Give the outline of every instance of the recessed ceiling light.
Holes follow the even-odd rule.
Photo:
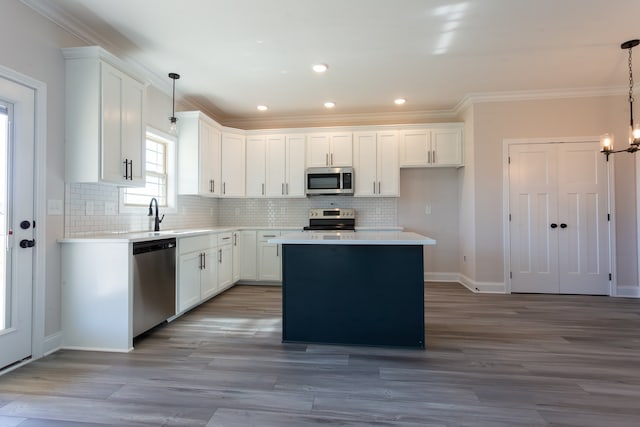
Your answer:
[[[323,73],[328,70],[328,65],[324,64],[315,64],[317,65],[313,65],[312,69],[317,73]]]
[[[324,105],[326,108],[334,108],[336,104],[334,103],[336,102],[329,101],[327,102],[325,102]]]
[[[402,105],[406,103],[406,99],[402,98],[397,98],[399,99],[395,99],[394,102],[397,105]]]
[[[264,111],[268,110],[268,106],[264,105],[258,105],[257,108],[259,111]]]

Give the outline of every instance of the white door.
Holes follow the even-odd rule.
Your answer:
[[[35,94],[33,90],[0,77],[0,231],[4,245],[0,261],[0,334],[0,369],[30,356],[32,351],[32,318],[33,264],[34,186],[35,108],[34,104]],[[20,241],[24,241],[25,249],[20,246]]]
[[[511,286],[513,292],[591,294],[609,294],[609,249],[607,209],[608,189],[605,158],[599,152],[598,143],[562,143],[558,144],[522,144],[509,146],[509,179]]]

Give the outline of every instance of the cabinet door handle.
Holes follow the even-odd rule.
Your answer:
[[[130,160],[130,180],[133,180],[133,160]]]
[[[213,191],[213,181],[211,178],[209,181],[209,192],[212,193]]]
[[[376,192],[376,184],[374,180],[373,185],[373,194],[377,193]]]
[[[331,153],[330,156],[330,164],[333,165],[333,153]]]
[[[200,267],[198,267],[202,270],[205,269],[205,253],[200,253]]]
[[[432,156],[432,160],[435,165],[436,161],[436,151],[434,150],[431,152],[433,153]]]
[[[226,182],[223,182],[223,195],[226,194]]]
[[[427,163],[429,163],[430,165],[431,161],[431,150],[428,150],[428,158]]]
[[[288,195],[289,193],[289,183],[286,183],[285,186],[285,191],[286,189],[285,194]]]
[[[285,193],[284,187],[284,183],[281,183],[281,195],[284,195]]]
[[[381,181],[378,181],[378,194],[381,194]]]
[[[212,179],[212,192],[215,193],[215,179]]]
[[[125,167],[124,173],[124,177],[126,181],[128,178],[128,160],[126,159],[124,159],[123,163]]]
[[[276,256],[279,257],[279,249],[280,245],[276,245]]]
[[[237,233],[234,233],[233,236],[233,245],[236,246],[237,246]]]
[[[563,229],[567,228],[567,224],[566,223],[562,223],[561,222],[560,227]]]
[[[219,262],[221,265],[222,261],[222,249],[219,249]]]
[[[325,154],[325,163],[328,167],[329,163],[329,158],[328,154],[329,153]]]
[[[263,235],[263,238],[271,238],[276,237],[276,235]]]
[[[265,185],[266,184],[262,183],[262,195],[265,195]]]

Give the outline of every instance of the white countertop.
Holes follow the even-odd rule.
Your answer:
[[[309,244],[316,245],[320,244],[329,245],[436,245],[436,240],[413,232],[393,231],[367,231],[345,232],[327,232],[305,231],[303,232],[289,233],[275,238],[269,239],[267,243],[278,244]]]
[[[59,243],[133,243],[142,241],[157,240],[172,238],[189,237],[206,234],[227,232],[241,230],[280,230],[284,232],[301,232],[302,226],[295,227],[277,226],[214,226],[216,227],[183,229],[171,230],[162,230],[158,232],[148,231],[138,231],[134,232],[124,231],[119,231],[99,233],[89,233],[57,239]],[[392,226],[387,227],[357,227],[358,232],[370,232],[374,229],[380,232],[392,232],[401,231],[403,227]]]

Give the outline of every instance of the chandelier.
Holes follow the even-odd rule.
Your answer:
[[[604,153],[608,161],[609,155],[614,153],[625,152],[633,153],[640,150],[640,124],[634,124],[633,115],[633,103],[634,99],[633,94],[633,84],[634,86],[632,68],[632,48],[640,44],[640,40],[634,39],[625,42],[621,44],[620,48],[628,50],[629,91],[628,94],[629,109],[630,113],[629,122],[629,145],[627,148],[619,150],[613,150],[613,135],[605,134],[600,137],[601,149],[600,151]]]

